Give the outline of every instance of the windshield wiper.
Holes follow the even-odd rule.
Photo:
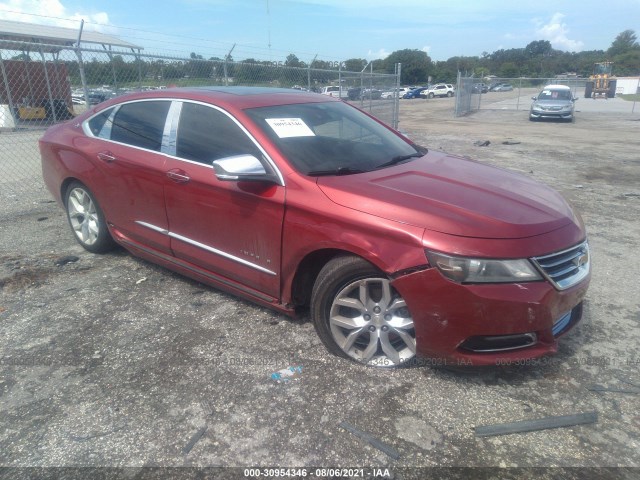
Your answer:
[[[365,170],[350,168],[352,167],[339,167],[335,169],[321,170],[312,171],[307,173],[308,176],[326,176],[337,175],[335,176],[344,175],[348,175],[352,174],[363,173]]]
[[[389,161],[375,167],[375,171],[376,170],[390,166],[395,165],[404,161],[414,158],[422,157],[425,154],[420,152],[414,152],[416,153],[406,155],[402,155],[394,157]]]

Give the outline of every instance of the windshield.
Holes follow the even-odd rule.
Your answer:
[[[572,98],[571,92],[568,90],[550,90],[544,89],[538,97],[538,100],[571,100]]]
[[[342,102],[327,102],[303,104],[282,105],[249,109],[245,111],[259,127],[263,130],[297,170],[306,175],[333,174],[337,175],[366,172],[408,160],[415,156],[423,156],[420,150],[403,140],[383,126],[358,110]]]

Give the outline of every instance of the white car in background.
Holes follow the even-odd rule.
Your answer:
[[[326,95],[337,98],[348,98],[348,88],[333,85],[323,87],[320,93]]]
[[[434,98],[435,96],[444,97],[453,97],[455,93],[455,89],[452,84],[439,83],[429,87],[428,89],[423,91],[420,95],[424,97],[430,98]]]

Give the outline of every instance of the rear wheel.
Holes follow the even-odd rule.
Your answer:
[[[383,367],[398,366],[414,358],[416,353],[415,333],[413,320],[404,300],[391,284],[388,278],[372,265],[359,257],[351,256],[341,256],[329,261],[320,272],[313,288],[311,307],[311,314],[317,333],[330,352],[364,364]]]
[[[104,215],[93,195],[86,186],[79,182],[75,181],[68,186],[64,199],[68,220],[77,241],[87,250],[94,253],[102,253],[110,250],[116,245],[111,237],[106,224]]]

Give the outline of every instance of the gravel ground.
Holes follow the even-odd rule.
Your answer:
[[[27,470],[15,467],[117,467],[92,472],[124,477],[202,475],[202,470],[144,470],[139,467],[309,467],[308,476],[322,476],[315,468],[362,467],[365,478],[390,478],[446,478],[470,473],[448,467],[486,467],[471,473],[488,478],[521,478],[526,473],[560,479],[557,467],[583,467],[588,470],[562,470],[562,478],[588,478],[588,473],[607,478],[637,478],[640,473],[640,359],[637,348],[640,338],[638,287],[640,222],[640,119],[638,114],[607,112],[609,102],[599,101],[577,113],[576,123],[528,122],[527,111],[501,110],[502,97],[487,95],[482,105],[494,107],[463,118],[452,118],[453,99],[401,101],[400,129],[422,144],[528,174],[560,190],[582,213],[590,235],[594,269],[583,322],[564,338],[555,357],[529,365],[498,368],[453,370],[426,366],[394,370],[368,368],[328,355],[307,318],[293,320],[205,286],[138,259],[121,250],[105,255],[91,255],[75,243],[64,215],[37,180],[27,181],[26,194],[1,193],[0,216],[0,465],[0,476],[59,475],[61,470]],[[477,426],[597,411],[597,423],[534,432],[482,438],[473,433]],[[372,436],[398,453],[378,449],[338,425],[343,421]],[[296,380],[276,384],[270,374],[288,366],[303,367]],[[590,391],[595,384],[624,392]],[[244,470],[228,470],[229,477],[246,475]],[[70,470],[81,478],[87,471]],[[487,147],[473,145],[489,140]]]

